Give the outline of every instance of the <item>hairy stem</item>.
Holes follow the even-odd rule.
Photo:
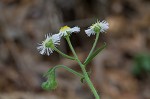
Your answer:
[[[98,41],[99,35],[101,33],[96,33],[96,38],[92,48],[86,59],[83,64],[85,64],[88,59],[90,57],[94,50]],[[85,65],[85,66],[86,66],[87,65]]]
[[[78,58],[78,57],[70,41],[70,39],[67,35],[66,39],[73,54],[76,59],[76,60],[80,66],[84,75],[85,79],[87,83],[94,95],[96,99],[100,99],[99,95],[98,94],[91,81],[86,70],[84,65],[82,64]]]

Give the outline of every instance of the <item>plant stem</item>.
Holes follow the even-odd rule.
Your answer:
[[[99,36],[100,33],[96,33],[96,38],[92,48],[89,54],[84,62],[85,63],[86,63],[86,62],[93,52],[96,46]],[[85,65],[85,66],[86,66],[87,65]]]
[[[85,77],[83,75],[70,68],[66,67],[68,66],[60,65],[58,65],[52,68],[55,70],[58,68],[63,68],[76,75],[82,78],[83,77]]]
[[[106,43],[104,41],[104,45],[103,43],[102,47],[99,48],[91,54],[91,55],[84,63],[85,67],[94,57],[97,57],[95,56],[99,54],[97,53],[100,53],[105,47],[106,49]]]
[[[54,50],[60,54],[64,57],[72,60],[75,60],[75,58],[67,55],[62,52],[55,47]]]
[[[85,79],[87,83],[94,95],[96,99],[100,99],[99,95],[98,94],[91,81],[85,68],[85,67],[78,58],[78,57],[70,41],[70,39],[67,35],[66,39],[73,54],[76,59],[76,60],[80,66],[84,75]]]

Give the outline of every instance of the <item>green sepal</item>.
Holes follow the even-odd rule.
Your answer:
[[[94,26],[94,32],[99,33],[100,31],[100,27],[96,26],[95,28]]]
[[[70,37],[71,33],[67,31],[67,35],[62,37],[66,38],[65,39],[68,37]]]
[[[98,54],[105,48],[106,48],[106,43],[104,43],[102,47],[98,48],[95,52],[91,54],[91,56],[87,59],[86,60],[84,63],[85,66]]]

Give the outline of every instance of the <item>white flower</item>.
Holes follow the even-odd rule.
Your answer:
[[[109,26],[108,22],[104,21],[100,22],[101,21],[97,21],[96,23],[91,26],[86,30],[85,29],[85,33],[89,36],[92,35],[96,35],[94,34],[101,32],[105,32],[109,27]]]
[[[42,55],[47,54],[48,56],[52,53],[53,53],[54,48],[55,46],[60,44],[60,39],[61,39],[59,34],[56,34],[52,35],[49,34],[45,35],[46,40],[45,38],[44,42],[43,40],[41,44],[39,44],[39,46],[37,48],[41,55],[42,53]]]
[[[59,32],[60,36],[66,36],[72,34],[74,32],[80,32],[80,28],[76,26],[76,27],[71,28],[67,26],[64,26],[63,28],[62,26]],[[69,33],[69,34],[68,35],[68,33]]]
[[[85,32],[88,36],[92,35],[95,35],[95,33],[93,29],[89,28],[90,29],[85,30]]]

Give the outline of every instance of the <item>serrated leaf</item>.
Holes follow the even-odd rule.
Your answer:
[[[85,67],[89,62],[91,62],[92,59],[98,54],[105,48],[106,48],[106,43],[104,43],[102,47],[98,48],[88,59],[84,62]]]
[[[53,82],[45,81],[47,82],[43,82],[41,86],[44,90],[53,90],[57,88],[57,82],[55,81],[51,81]]]

